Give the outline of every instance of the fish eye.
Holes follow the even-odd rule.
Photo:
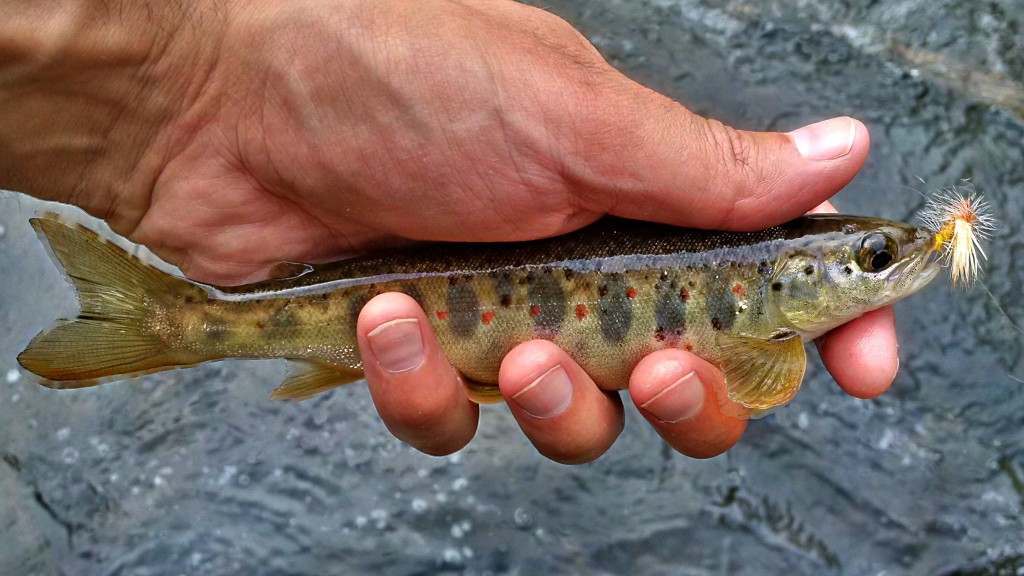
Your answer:
[[[885,233],[872,233],[864,237],[857,257],[858,263],[863,270],[870,272],[877,272],[883,270],[896,260],[898,253],[898,247],[895,239]]]

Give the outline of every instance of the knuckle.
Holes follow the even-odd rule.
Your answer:
[[[718,160],[720,169],[730,173],[739,171],[745,174],[753,173],[753,167],[756,163],[756,153],[757,147],[751,134],[747,132],[737,130],[716,120],[707,120],[705,124],[706,140],[711,149],[714,158]]]

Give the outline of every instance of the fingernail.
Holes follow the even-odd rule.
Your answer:
[[[425,352],[418,319],[412,318],[404,318],[390,321],[382,324],[370,332],[367,337],[372,352],[376,358],[379,365],[387,372],[396,373],[411,370],[420,366],[425,361]]]
[[[853,146],[856,135],[856,125],[853,119],[848,117],[839,117],[808,125],[788,133],[794,142],[801,156],[806,159],[818,161],[838,159],[849,153]]]
[[[538,378],[532,383],[516,394],[512,398],[522,409],[535,418],[550,418],[561,414],[569,406],[572,396],[572,384],[564,368],[560,365],[556,365]]]
[[[663,390],[650,400],[642,405],[641,408],[652,414],[658,419],[667,423],[676,423],[692,417],[701,411],[703,406],[705,395],[704,385],[695,372],[691,372]]]

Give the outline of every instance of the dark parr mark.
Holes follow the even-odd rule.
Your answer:
[[[283,329],[294,327],[299,322],[294,312],[287,306],[284,306],[273,314],[269,320],[268,324],[274,328]]]
[[[475,288],[468,282],[458,282],[452,283],[450,279],[447,295],[450,328],[457,337],[468,337],[473,334],[481,320],[479,313],[479,300]]]
[[[373,296],[366,290],[357,289],[358,291],[354,293],[349,297],[347,307],[347,316],[351,330],[355,330],[359,314],[361,310]]]
[[[597,307],[599,323],[603,337],[609,342],[619,342],[623,340],[630,330],[633,318],[632,302],[627,295],[628,286],[620,274],[614,273],[608,276],[606,284],[602,286],[599,292],[600,296]]]
[[[426,300],[423,294],[417,285],[410,282],[401,284],[400,291],[415,300],[419,304],[421,308],[425,306]]]
[[[660,335],[659,340],[664,340],[667,335],[678,337],[682,335],[685,330],[686,312],[686,302],[688,295],[684,288],[683,293],[676,292],[675,288],[676,284],[664,276],[655,286],[656,294],[654,313],[657,329],[656,337]]]
[[[705,300],[708,313],[712,320],[712,324],[715,330],[729,329],[734,325],[736,316],[735,309],[736,294],[732,291],[732,287],[724,277],[716,275],[709,280],[706,290]]]
[[[534,319],[535,329],[540,332],[557,333],[566,316],[567,308],[564,291],[549,269],[545,269],[542,273],[533,274],[527,286],[527,294],[531,307],[531,315]],[[534,316],[534,306],[539,306],[538,313]]]
[[[220,342],[226,339],[230,331],[230,324],[226,321],[220,318],[212,317],[208,317],[204,326],[206,334],[212,341]]]

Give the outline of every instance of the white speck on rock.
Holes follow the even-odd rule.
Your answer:
[[[217,484],[223,486],[228,484],[234,477],[237,473],[237,467],[229,465],[224,467],[220,476],[217,481]]]
[[[70,435],[70,428],[66,427],[62,427],[57,431],[55,435],[57,440],[62,442],[68,439]]]
[[[809,424],[809,415],[805,412],[800,412],[797,417],[797,425],[799,429],[804,430],[808,428]]]
[[[459,477],[453,481],[452,488],[455,491],[459,491],[465,488],[468,484],[468,480],[463,477]]]
[[[421,513],[425,512],[428,508],[428,504],[426,500],[422,498],[414,498],[411,503],[411,507],[413,511],[417,513]]]
[[[21,376],[17,369],[9,369],[6,373],[5,379],[7,384],[12,384],[17,382],[20,380]]]
[[[79,451],[72,447],[68,447],[63,450],[62,457],[63,462],[69,464],[73,463],[77,461],[79,457]]]
[[[445,563],[452,564],[462,564],[462,556],[459,551],[454,548],[446,548],[443,552],[443,559]]]

